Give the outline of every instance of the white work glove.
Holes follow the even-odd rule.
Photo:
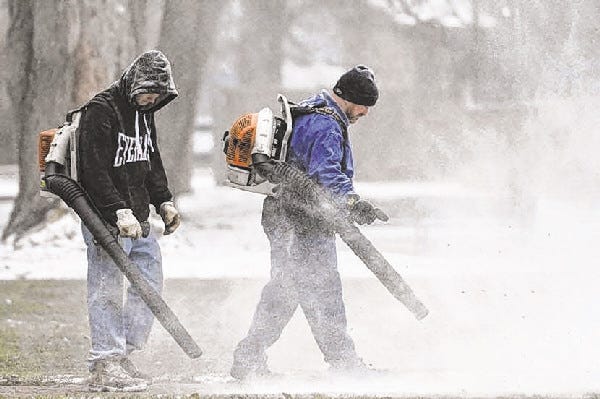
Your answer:
[[[164,201],[160,206],[159,212],[162,219],[165,225],[164,236],[172,233],[179,227],[180,223],[180,215],[174,205],[173,201]]]
[[[116,211],[117,219],[117,227],[119,228],[119,232],[120,236],[124,237],[128,237],[136,239],[140,238],[142,235],[142,230],[141,226],[139,222],[134,215],[131,209],[120,209]]]

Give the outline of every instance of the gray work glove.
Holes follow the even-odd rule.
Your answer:
[[[165,225],[164,236],[172,233],[179,227],[180,223],[180,215],[178,211],[175,207],[173,201],[164,201],[160,206],[159,212],[162,219]]]
[[[348,196],[348,207],[350,220],[359,224],[359,225],[372,224],[377,219],[385,222],[389,220],[388,215],[380,209],[374,206],[366,200],[361,200],[359,196],[355,194]]]
[[[134,215],[131,209],[120,209],[116,211],[117,219],[117,226],[119,230],[119,235],[123,237],[129,237],[135,239],[139,239],[142,235],[142,229],[140,223]]]

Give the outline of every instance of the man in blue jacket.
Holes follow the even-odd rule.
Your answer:
[[[332,369],[351,372],[365,370],[365,365],[356,353],[354,344],[347,332],[347,324],[340,277],[337,268],[337,258],[334,233],[329,225],[293,207],[296,196],[283,186],[276,197],[267,197],[263,205],[262,225],[271,245],[271,279],[264,288],[247,335],[235,349],[233,363],[230,373],[235,379],[244,379],[252,375],[268,375],[266,351],[280,336],[283,329],[290,320],[298,306],[302,308],[319,348]],[[315,182],[326,189],[341,203],[348,207],[350,216],[359,224],[372,223],[376,218],[376,208],[356,195],[353,185],[354,167],[351,147],[347,132],[348,126],[367,114],[378,98],[378,91],[372,70],[360,64],[342,75],[331,92],[324,90],[301,103],[315,111],[295,118],[288,161],[303,171]]]

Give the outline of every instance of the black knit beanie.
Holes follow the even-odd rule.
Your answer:
[[[339,79],[333,89],[334,93],[346,100],[355,104],[369,106],[374,106],[378,98],[378,90],[375,81],[374,75],[370,68],[363,65],[358,65],[343,74]]]

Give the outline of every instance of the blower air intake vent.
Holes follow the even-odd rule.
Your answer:
[[[254,145],[257,121],[257,113],[242,115],[233,125],[229,133],[228,143],[226,156],[226,160],[229,165],[244,168],[249,168],[252,162],[251,157],[251,152]]]
[[[46,164],[45,160],[47,156],[51,146],[51,144],[58,129],[57,128],[48,130],[39,133],[38,142],[38,163],[40,173],[45,171]]]

